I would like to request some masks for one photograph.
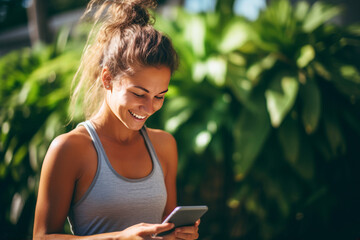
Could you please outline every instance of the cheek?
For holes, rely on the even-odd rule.
[[[110,97],[109,100],[109,104],[110,104],[112,109],[117,111],[123,107],[129,105],[127,104],[131,103],[131,98],[130,98],[127,96],[126,95],[113,93]]]
[[[153,107],[155,112],[159,110],[163,105],[164,100],[159,101],[158,99],[154,104]]]

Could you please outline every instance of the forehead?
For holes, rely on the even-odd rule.
[[[169,84],[171,76],[171,72],[169,68],[167,67],[161,66],[159,67],[144,67],[138,70],[134,75],[130,76],[123,76],[120,81],[123,84],[128,86],[126,87],[136,86],[140,86],[149,90],[150,91],[155,91],[159,89],[164,90],[166,90]]]

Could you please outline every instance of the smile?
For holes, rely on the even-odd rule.
[[[146,116],[143,116],[136,114],[129,110],[129,113],[134,117],[137,119],[142,120],[146,118]]]

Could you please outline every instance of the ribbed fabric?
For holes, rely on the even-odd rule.
[[[130,226],[143,222],[148,223],[160,223],[166,203],[167,196],[163,172],[155,151],[144,126],[140,131],[144,139],[152,161],[153,168],[151,173],[146,177],[139,179],[129,179],[120,175],[114,170],[109,161],[103,148],[99,138],[90,120],[79,124],[85,126],[91,137],[98,156],[98,165],[96,174],[88,190],[78,202],[71,206],[68,218],[73,234],[82,236],[123,230]]]

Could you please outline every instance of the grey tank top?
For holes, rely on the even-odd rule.
[[[81,199],[70,207],[68,218],[73,234],[81,236],[125,230],[128,227],[142,222],[147,223],[161,223],[162,217],[167,199],[167,195],[162,168],[154,149],[147,134],[145,126],[140,130],[151,158],[153,167],[151,172],[148,176],[138,179],[129,179],[120,175],[114,170],[109,161],[103,148],[99,138],[90,120],[79,124],[85,126],[91,137],[98,156],[98,163],[96,175],[87,191]]]

